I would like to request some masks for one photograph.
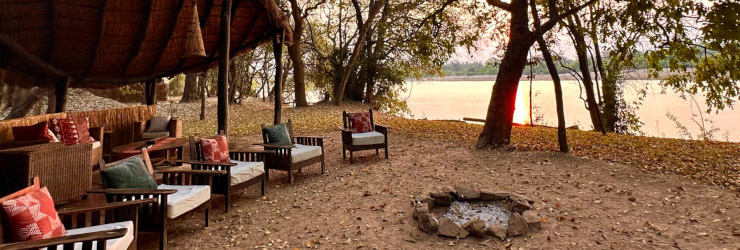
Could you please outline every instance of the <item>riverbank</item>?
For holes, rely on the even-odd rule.
[[[417,80],[411,80],[414,81],[496,81],[496,75],[471,75],[469,76],[451,76],[433,77],[429,77]],[[662,80],[673,74],[665,70],[660,73],[658,79],[654,78],[648,77],[648,70],[632,70],[624,73],[625,80]],[[553,80],[550,74],[535,74],[534,80],[542,80],[540,81]],[[560,80],[576,80],[576,76],[566,73],[564,74],[559,74]],[[529,76],[527,72],[525,72],[520,79],[520,81],[529,81]],[[595,79],[595,75],[591,74],[592,79]]]
[[[571,155],[601,160],[608,162],[626,164],[638,171],[662,174],[668,173],[683,176],[688,179],[737,191],[740,187],[740,143],[700,141],[614,134],[602,135],[594,132],[578,130],[568,130],[569,144],[571,148]],[[459,122],[410,119],[376,113],[375,118],[378,123],[391,126],[393,133],[413,137],[438,139],[461,142],[472,148],[482,128],[482,125]],[[283,120],[292,119],[296,133],[324,133],[335,130],[342,124],[341,112],[345,110],[350,111],[368,110],[364,104],[346,104],[341,106],[327,105],[317,105],[299,109],[285,107]],[[272,106],[268,103],[251,99],[243,104],[232,106],[229,124],[231,136],[248,136],[258,134],[261,123],[270,123],[272,119]],[[159,104],[158,113],[182,117],[184,121],[184,135],[212,135],[216,130],[216,101],[209,98],[205,122],[198,120],[199,104]],[[509,150],[520,151],[558,151],[556,128],[540,126],[515,126],[512,132],[512,143]]]

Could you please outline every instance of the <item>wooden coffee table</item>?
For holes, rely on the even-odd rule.
[[[136,152],[143,148],[148,148],[149,155],[152,157],[153,165],[157,166],[168,165],[180,165],[174,161],[183,160],[184,146],[188,144],[189,140],[185,138],[159,138],[155,139],[136,142],[119,146],[112,149],[112,153],[116,154],[119,157],[116,159],[121,159],[130,156],[136,155]],[[171,151],[175,151],[176,155],[176,160],[171,162]]]

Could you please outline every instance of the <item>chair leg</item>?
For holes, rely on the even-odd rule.
[[[353,155],[353,151],[350,150],[350,164],[354,163]]]
[[[288,170],[289,185],[291,185],[292,187],[293,181],[292,174],[292,170]]]
[[[232,192],[232,188],[228,187],[226,192],[225,195],[225,213],[228,213],[230,205],[231,196]]]
[[[263,179],[261,182],[261,196],[264,196],[265,194],[265,182],[267,182]]]
[[[163,250],[166,249],[167,237],[167,218],[165,218],[162,227],[163,227],[160,233],[160,245],[159,249]],[[166,216],[164,214],[160,216]]]
[[[321,163],[321,173],[324,174],[325,172],[325,159],[323,155],[322,154]]]
[[[346,149],[343,147],[342,149],[343,159],[346,159]]]
[[[379,150],[380,149],[376,148],[376,155],[379,155]]]
[[[387,144],[386,143],[385,150],[385,159],[389,159],[389,155],[388,148],[389,148]]]
[[[205,212],[205,227],[209,227],[209,219],[210,205],[206,207]]]

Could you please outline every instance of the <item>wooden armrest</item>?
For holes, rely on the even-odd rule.
[[[218,166],[237,166],[238,164],[231,162],[219,162],[199,161],[195,161],[177,160],[179,161],[175,161],[175,163],[184,163],[198,165]]]
[[[181,173],[186,174],[205,175],[223,175],[228,173],[226,171],[218,170],[186,170],[174,169],[172,170],[156,170],[153,172],[158,173],[176,174]]]
[[[338,127],[338,131],[339,130],[343,132],[347,132],[351,133],[353,131],[350,129],[339,127]]]
[[[269,150],[259,149],[252,149],[244,150],[234,149],[236,150],[229,149],[229,153],[249,153],[268,154],[273,154],[274,152]],[[252,144],[255,145],[257,144]]]
[[[374,126],[383,128],[387,129],[391,129],[393,127],[377,124],[374,125]]]
[[[147,198],[149,199],[134,200],[130,201],[107,203],[103,205],[88,207],[72,209],[62,209],[58,211],[59,216],[70,214],[74,214],[83,213],[113,209],[125,207],[136,206],[152,203],[155,203],[159,200],[156,198]]]
[[[177,192],[177,190],[171,189],[101,189],[97,190],[89,190],[86,192],[91,193],[114,194],[131,194],[152,195],[164,195],[173,194]]]
[[[27,241],[4,244],[0,244],[0,249],[36,249],[48,247],[49,248],[56,249],[58,245],[61,245],[89,241],[103,241],[116,238],[120,238],[126,235],[128,229],[124,228],[114,229],[104,231],[88,233],[76,235],[64,236],[47,239]]]
[[[270,143],[263,143],[259,144],[253,144],[256,145],[273,148],[290,149],[294,148],[296,146],[294,145],[281,145]]]

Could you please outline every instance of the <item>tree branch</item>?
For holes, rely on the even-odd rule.
[[[487,0],[487,2],[488,4],[501,9],[508,11],[510,11],[511,5],[510,3],[505,3],[500,0]]]
[[[555,17],[551,16],[549,20],[543,24],[539,29],[534,31],[535,34],[541,33],[543,34],[551,29],[559,22],[565,18],[571,15],[576,13],[582,9],[596,2],[596,0],[591,0],[581,5],[571,9],[567,11],[562,14],[554,16]],[[550,11],[551,15],[557,11],[553,11],[555,6],[550,6],[551,10]]]

